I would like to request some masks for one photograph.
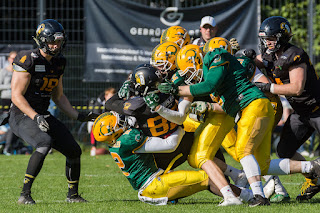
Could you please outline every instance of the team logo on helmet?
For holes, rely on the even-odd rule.
[[[288,23],[282,22],[280,25],[280,29],[284,30],[285,33],[291,33],[290,27],[286,24]]]
[[[36,35],[39,35],[45,28],[45,24],[40,24],[37,29],[36,31]]]
[[[136,83],[140,84],[141,85],[145,85],[146,83],[144,76],[142,72],[137,72],[135,75]]]

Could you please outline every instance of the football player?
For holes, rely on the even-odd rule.
[[[262,187],[261,174],[275,174],[308,173],[316,177],[320,175],[320,158],[313,161],[307,161],[299,162],[286,159],[277,159],[270,161],[271,135],[274,119],[274,111],[270,102],[264,94],[256,87],[252,84],[244,74],[245,70],[235,57],[225,50],[221,48],[217,48],[205,54],[203,70],[204,81],[196,84],[177,87],[173,84],[168,82],[160,84],[157,88],[163,93],[169,93],[184,96],[199,96],[208,95],[212,93],[219,96],[223,101],[223,110],[233,119],[240,111],[241,116],[237,124],[237,134],[236,149],[237,157],[242,165],[254,194],[254,198],[249,203],[250,206],[264,205],[269,205],[269,201],[265,198]],[[228,185],[218,167],[212,161],[208,160],[197,165],[205,170],[210,178],[216,185],[220,190]],[[198,67],[202,62],[202,57],[185,57],[193,62],[193,66],[179,70],[180,76],[186,76],[186,83],[196,80],[201,78],[201,71]],[[229,132],[234,127],[234,122],[228,122],[223,131]],[[180,68],[178,59],[176,65]],[[216,173],[210,173],[210,171],[217,171]]]
[[[93,127],[94,134],[97,139],[103,141],[108,144],[110,153],[113,158],[134,189],[138,191],[138,196],[140,201],[155,205],[166,205],[170,201],[189,196],[202,190],[217,191],[215,186],[203,170],[195,171],[184,171],[184,170],[169,172],[170,166],[164,171],[158,168],[155,162],[153,153],[158,152],[159,142],[151,140],[141,130],[132,128],[127,130],[126,122],[125,118],[121,120],[121,116],[114,112],[106,112],[97,118]],[[238,197],[241,193],[244,200],[252,193],[247,189],[241,190],[232,186]],[[218,205],[225,206],[225,202]],[[165,149],[165,144],[161,146]],[[238,204],[241,204],[240,199]]]
[[[155,112],[144,102],[144,97],[148,93],[157,91],[157,86],[162,80],[162,76],[159,70],[149,64],[141,64],[135,68],[130,81],[128,82],[129,88],[123,89],[126,81],[120,90],[119,93],[115,95],[107,101],[105,106],[107,110],[117,111],[120,114],[136,117],[138,128],[147,136],[159,137],[167,140],[171,140],[170,135],[176,131],[180,132],[179,135],[184,135],[184,130],[178,125],[182,124],[178,121],[184,120],[184,115],[190,106],[191,104],[187,100],[180,104],[184,107],[181,106],[179,110],[174,95],[160,94],[158,102],[161,103],[166,111],[177,110],[182,112],[168,119]],[[174,168],[183,163],[187,158],[191,146],[193,142],[192,140],[184,140],[184,144],[180,144],[181,138],[178,140],[169,141],[173,144],[171,153],[167,154],[156,154],[157,165],[161,168],[165,169],[174,158],[181,153],[183,153],[182,157],[175,162],[172,168]],[[127,93],[132,93],[131,94],[129,99],[125,100],[123,99]],[[122,93],[122,90],[128,90]],[[130,92],[128,92],[130,86]]]
[[[190,37],[186,29],[180,26],[172,26],[168,28],[162,33],[160,40],[160,44],[170,41],[176,43],[181,48],[186,45],[190,43]]]
[[[59,108],[72,118],[84,122],[91,120],[97,117],[93,114],[83,115],[74,109],[63,92],[63,87],[62,80],[66,63],[66,59],[61,53],[66,41],[66,35],[63,26],[55,20],[51,19],[46,19],[38,25],[34,39],[38,45],[37,49],[23,51],[19,52],[13,63],[12,90],[12,105],[10,112],[9,124],[14,134],[21,138],[36,149],[30,158],[24,179],[24,183],[20,197],[18,201],[19,204],[36,204],[31,195],[31,188],[34,181],[41,169],[46,156],[51,148],[58,150],[66,157],[66,173],[68,184],[67,202],[87,202],[78,193],[78,187],[80,175],[80,163],[81,149],[67,128],[57,119],[48,112],[50,97],[54,101]]]
[[[240,63],[245,69],[245,74],[251,82],[265,82],[267,83],[271,81],[264,75],[260,71],[256,66],[254,62],[256,55],[255,51],[251,49],[244,49],[237,52],[235,56]],[[269,190],[266,190],[272,186],[271,184],[264,188],[265,191],[269,191],[266,195],[267,199],[271,196],[274,191],[276,194],[270,201],[275,202],[288,201],[290,198],[284,187],[281,183],[279,177],[275,176],[270,176],[268,175],[263,177],[266,181],[271,183],[270,178],[273,178],[275,184],[273,188]],[[227,40],[223,38],[219,37],[215,37],[206,43],[204,47],[204,53],[212,51],[216,48],[222,48],[226,50],[230,53],[230,46]],[[279,96],[268,93],[265,93],[271,102],[274,110],[275,120],[273,130],[281,118],[282,114],[282,105]],[[229,154],[236,160],[235,153],[236,132],[233,128],[223,141],[222,145]],[[200,105],[205,103],[193,103]],[[199,108],[204,111],[203,107]],[[277,191],[275,192],[274,187]]]
[[[259,34],[261,51],[261,55],[257,55],[257,62],[260,66],[265,68],[269,77],[274,79],[273,83],[257,83],[257,86],[263,91],[285,96],[294,110],[287,120],[283,128],[280,141],[277,147],[277,152],[280,157],[290,158],[296,160],[305,160],[305,158],[296,151],[311,135],[316,129],[319,133],[320,125],[320,81],[318,77],[307,53],[302,49],[291,44],[290,41],[293,35],[290,24],[287,19],[280,16],[273,16],[264,20],[260,27]],[[320,181],[310,176],[306,176],[306,183],[302,186],[300,195],[297,196],[297,200],[307,200],[311,198],[320,191]]]
[[[184,79],[181,77],[179,75],[175,61],[176,61],[176,57],[180,48],[174,43],[170,42],[165,42],[155,47],[152,53],[151,61],[152,65],[158,68],[162,73],[166,73],[165,78],[168,79],[172,76],[170,80],[177,85],[184,84]],[[219,166],[223,168],[227,175],[231,177],[237,185],[237,184],[245,187],[246,183],[239,183],[244,182],[241,177],[246,175],[240,171],[228,165],[227,164],[228,168],[225,168],[225,161],[222,153],[219,149],[214,152],[208,152],[207,156],[211,156],[210,158],[211,160],[216,155],[217,158],[213,159],[219,164]],[[194,120],[198,120],[197,115],[189,114],[186,119],[183,123],[184,128],[186,132],[195,132],[201,123]],[[188,45],[196,49],[189,48],[185,51],[195,52],[194,51],[198,52],[201,50],[195,45]],[[151,94],[146,98],[152,99],[157,95]],[[207,98],[201,97],[202,100],[210,100],[209,95]],[[202,140],[207,140],[206,136],[202,136]],[[189,134],[188,137],[189,138],[193,137],[193,134]],[[192,63],[187,64],[185,62],[186,67]],[[214,130],[212,129],[206,132],[211,132]],[[189,117],[193,116],[194,121]],[[214,117],[219,118],[219,114]],[[156,104],[156,101],[153,101],[153,104]],[[223,161],[223,162],[219,162],[219,159]],[[195,152],[198,149],[194,149]],[[187,99],[190,101],[190,98]],[[198,146],[192,145],[196,147]]]

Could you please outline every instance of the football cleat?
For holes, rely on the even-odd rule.
[[[261,196],[262,195],[255,194],[253,198],[250,200],[249,200],[248,204],[249,202],[249,207],[261,206],[266,205],[270,205],[270,203],[268,199]]]
[[[239,205],[243,204],[239,198],[237,197],[231,197],[229,198],[224,199],[221,203],[220,201],[220,204],[217,206],[226,206]]]
[[[317,181],[317,179],[312,179],[306,178],[306,180],[303,184],[301,188],[301,192],[300,193],[296,198],[297,201],[303,201],[311,199],[312,197],[320,191],[320,185],[316,185]]]
[[[310,175],[314,177],[315,178],[319,178],[320,176],[320,158],[318,158],[309,162],[311,162],[311,164],[312,167],[311,168]]]
[[[32,197],[31,198],[31,194],[29,193],[21,193],[21,194],[18,200],[18,204],[27,204],[31,205],[36,204]]]
[[[70,196],[67,196],[66,202],[71,203],[76,203],[89,202],[83,198],[77,193]]]
[[[270,200],[271,203],[277,203],[284,202],[288,202],[290,201],[290,197],[289,194],[284,195],[280,194],[275,194]]]

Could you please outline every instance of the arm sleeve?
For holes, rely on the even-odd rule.
[[[204,96],[213,93],[223,80],[225,72],[225,65],[220,65],[222,66],[214,67],[210,67],[209,71],[206,77],[205,81],[201,82],[202,83],[195,84],[190,86],[190,91],[192,95],[192,96],[196,97],[197,96]]]
[[[179,125],[183,125],[182,124],[185,120],[187,116],[187,112],[189,111],[191,104],[191,102],[187,100],[183,100],[179,103],[178,107],[178,111],[176,111],[166,108],[161,105],[157,112],[160,115],[164,118],[171,122],[175,123]]]
[[[258,82],[259,79],[263,76],[264,76],[263,72],[262,74],[258,67],[256,67],[255,73],[251,81],[252,82]]]
[[[175,151],[177,147],[178,147],[185,132],[182,127],[178,127],[178,129],[168,137],[165,139],[163,139],[159,137],[148,137],[146,141],[141,148],[137,149],[134,153],[169,153]]]
[[[125,102],[124,100],[119,98],[118,94],[116,92],[116,94],[112,96],[109,100],[106,101],[105,105],[105,109],[108,111],[114,111],[121,114],[125,114],[123,110],[123,106]]]

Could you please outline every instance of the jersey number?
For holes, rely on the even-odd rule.
[[[58,84],[58,79],[54,78],[49,79],[45,77],[43,78],[44,82],[41,88],[39,89],[42,91],[44,90],[50,92],[54,89],[53,88],[57,86]]]
[[[131,173],[125,172],[122,170],[126,167],[125,166],[121,158],[117,153],[112,152],[110,153],[113,158],[118,166],[122,171],[125,176],[129,176],[130,174]]]
[[[167,133],[170,130],[174,129],[175,126],[176,128],[176,124],[170,122],[170,123],[164,118],[160,115],[153,118],[150,118],[147,120],[148,126],[150,129],[151,134],[156,137]]]

